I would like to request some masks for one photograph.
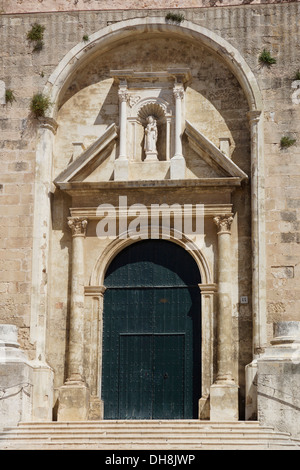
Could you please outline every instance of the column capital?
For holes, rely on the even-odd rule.
[[[118,94],[119,100],[120,103],[125,102],[127,102],[129,95],[126,81],[125,83],[122,82],[119,86]]]
[[[85,286],[84,288],[84,292],[86,296],[91,296],[95,297],[99,296],[103,296],[106,290],[106,287],[104,286]]]
[[[231,231],[231,225],[233,221],[233,217],[232,214],[228,214],[224,215],[220,215],[213,218],[215,224],[216,224],[219,231],[218,234],[229,233],[230,235]]]
[[[182,100],[184,96],[184,88],[183,84],[175,84],[173,88],[173,93],[176,100],[179,99],[177,100],[181,99]]]
[[[72,236],[74,237],[79,236],[85,237],[86,233],[86,229],[88,224],[88,220],[86,218],[80,217],[69,217],[68,220],[68,225],[70,228],[72,232]]]
[[[213,283],[209,284],[198,284],[198,286],[200,290],[201,294],[213,295],[214,294],[217,292],[217,284]]]
[[[258,123],[262,114],[262,111],[260,110],[252,110],[247,113],[248,121],[249,119],[250,124],[254,124]]]
[[[38,118],[40,125],[41,128],[50,130],[54,135],[56,135],[58,124],[56,120],[52,118],[44,116]]]

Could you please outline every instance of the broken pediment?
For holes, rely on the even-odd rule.
[[[220,139],[220,149],[188,120],[184,121],[186,84],[190,78],[189,69],[168,69],[167,72],[145,74],[128,71],[116,71],[112,74],[118,85],[119,115],[118,128],[115,123],[109,125],[101,137],[86,149],[76,146],[80,153],[54,181],[57,186],[73,183],[93,183],[137,181],[187,180],[196,179],[204,184],[236,186],[249,177],[230,159],[228,141]]]
[[[186,121],[185,134],[186,135],[190,146],[198,156],[206,162],[210,168],[214,170],[216,174],[225,177],[241,178],[241,180],[248,179],[247,174],[236,165],[225,152],[215,146],[216,145],[206,137],[188,121]]]
[[[55,178],[54,183],[59,186],[60,183],[66,183],[86,180],[93,172],[97,170],[110,155],[115,144],[118,136],[117,126],[113,122],[107,129],[102,136],[97,139],[92,145],[81,153],[74,161],[70,163],[68,167]]]
[[[226,153],[217,147],[187,120],[183,135],[186,145],[185,159],[186,165],[185,172],[180,179],[185,180],[196,179],[206,187],[211,181],[212,185],[222,186],[223,184],[235,186],[248,177],[230,158]],[[57,186],[62,187],[69,183],[98,183],[116,181],[114,172],[115,164],[119,160],[112,151],[118,138],[118,129],[115,124],[111,124],[100,138],[95,141],[91,146],[83,151],[54,181]],[[170,179],[170,170],[172,159],[165,161],[150,160],[138,161],[129,157],[126,163],[128,165],[127,169],[128,179],[123,181],[158,181]]]

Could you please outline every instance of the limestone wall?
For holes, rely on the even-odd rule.
[[[61,11],[101,10],[120,10],[143,9],[149,9],[158,8],[162,9],[169,8],[175,9],[179,7],[179,2],[175,0],[127,0],[125,3],[120,0],[111,0],[108,4],[107,0],[39,0],[39,3],[35,0],[20,0],[17,2],[14,0],[1,0],[0,3],[1,10],[6,13],[21,13],[38,12]],[[290,2],[290,0],[204,0],[180,0],[180,8],[192,8],[230,6],[249,4],[284,3]]]
[[[269,336],[272,337],[272,322],[280,320],[292,320],[297,318],[300,304],[299,285],[299,236],[300,187],[299,166],[299,129],[300,107],[297,91],[300,84],[293,80],[300,65],[299,25],[300,6],[299,2],[268,4],[253,4],[229,7],[223,2],[223,8],[207,8],[203,7],[183,10],[185,18],[217,33],[236,47],[249,65],[256,77],[264,98],[265,138],[264,148],[265,160],[266,215],[267,293]],[[13,90],[16,100],[0,107],[0,127],[1,131],[0,148],[1,173],[0,180],[0,213],[1,217],[0,236],[0,323],[14,323],[19,326],[21,346],[28,350],[29,357],[34,358],[34,346],[29,340],[31,285],[31,258],[33,223],[33,201],[36,141],[38,124],[29,111],[32,94],[43,90],[48,78],[65,54],[82,39],[83,35],[89,35],[114,22],[126,19],[145,16],[145,11],[139,10],[114,11],[112,5],[110,10],[53,13],[7,14],[0,16],[0,42],[1,46],[0,77],[6,88]],[[26,40],[27,33],[35,21],[45,26],[43,50],[33,53],[33,45]],[[257,59],[264,48],[269,49],[278,62],[270,67],[262,66]],[[291,148],[281,149],[280,144],[281,137],[287,135],[298,141]],[[165,17],[167,10],[150,10],[147,15]],[[57,295],[55,307],[58,311],[66,308]],[[43,275],[46,286],[49,274],[45,271]],[[12,5],[8,2],[3,2],[2,9]],[[30,11],[31,2],[26,2],[26,9]],[[69,149],[62,158],[67,159],[70,153]],[[19,3],[18,9],[24,7],[25,3]],[[211,82],[211,94],[215,90]],[[61,218],[65,215],[59,212]]]

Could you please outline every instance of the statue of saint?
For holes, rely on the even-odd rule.
[[[144,148],[146,156],[146,159],[157,159],[157,151],[156,146],[158,134],[157,125],[156,121],[153,116],[148,116],[147,121],[147,125],[145,129],[145,135]]]

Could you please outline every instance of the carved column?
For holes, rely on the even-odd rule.
[[[175,153],[174,157],[182,157],[182,144],[181,140],[182,126],[182,102],[184,95],[184,90],[183,85],[179,84],[177,84],[176,86],[175,84],[173,91],[175,99]]]
[[[127,117],[127,104],[128,94],[127,85],[125,81],[120,84],[118,93],[119,99],[119,117],[120,135],[120,139],[119,158],[123,160],[127,160],[126,151],[126,139]]]
[[[175,101],[175,151],[174,155],[171,160],[170,173],[172,179],[183,179],[185,176],[185,160],[182,153],[182,102],[184,95],[184,86],[180,83],[176,83],[173,90]]]
[[[127,83],[125,79],[120,82],[118,94],[119,98],[119,158],[115,162],[115,174],[114,176],[116,181],[123,181],[128,180],[128,169],[127,146],[127,106],[128,94]]]
[[[234,218],[230,215],[214,217],[214,221],[218,228],[218,304],[217,327],[217,376],[215,384],[211,388],[211,419],[224,421],[227,420],[238,420],[238,388],[233,379],[233,352],[232,329],[232,310],[231,287],[231,225]]]
[[[83,242],[86,233],[86,229],[88,221],[86,219],[75,217],[77,218],[70,218],[68,224],[72,232],[72,270],[71,293],[70,318],[69,356],[68,381],[76,381],[83,382],[83,344],[84,340],[83,336],[84,324],[84,265]]]
[[[85,383],[83,373],[84,332],[84,251],[83,242],[86,232],[86,228],[88,223],[87,219],[78,217],[68,219],[68,224],[72,231],[72,272],[71,291],[70,314],[69,347],[68,378],[64,385],[60,390],[58,416],[58,421],[65,421],[84,420],[88,418],[89,400],[89,392]]]

